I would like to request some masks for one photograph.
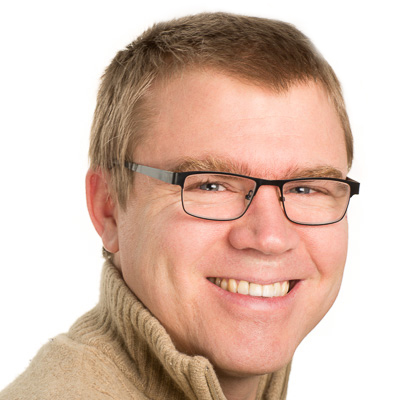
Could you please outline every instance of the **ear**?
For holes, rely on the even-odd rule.
[[[99,169],[95,170],[89,169],[86,176],[86,194],[88,210],[93,224],[97,232],[102,239],[104,248],[111,253],[115,253],[119,251],[118,232],[118,209],[112,198],[108,183],[107,175]]]

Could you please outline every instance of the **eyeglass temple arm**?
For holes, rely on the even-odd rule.
[[[175,173],[170,171],[161,170],[156,168],[145,166],[138,164],[130,162],[125,162],[124,166],[134,172],[138,172],[150,177],[160,180],[166,183],[175,184]]]

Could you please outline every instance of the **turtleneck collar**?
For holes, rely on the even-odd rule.
[[[225,398],[212,365],[207,359],[201,356],[189,356],[177,351],[169,335],[160,323],[150,312],[135,296],[127,286],[116,267],[108,260],[104,265],[102,276],[100,302],[94,309],[79,319],[71,329],[69,334],[73,339],[101,350],[108,357],[113,361],[130,382],[143,392],[150,399],[188,399],[221,400]],[[285,398],[286,394],[290,365],[274,373],[263,377],[260,383],[257,399],[281,400]]]

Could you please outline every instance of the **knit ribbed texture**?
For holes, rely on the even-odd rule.
[[[177,351],[167,333],[158,321],[133,294],[122,279],[120,273],[110,262],[106,262],[103,271],[101,293],[99,304],[75,323],[67,334],[58,336],[41,349],[26,371],[4,390],[0,395],[0,400],[42,400],[77,399],[92,400],[102,399],[129,400],[187,399],[221,400],[225,399],[212,365],[207,359],[201,356],[188,356]],[[256,399],[285,400],[290,366],[262,378]]]

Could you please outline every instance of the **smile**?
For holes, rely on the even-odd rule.
[[[208,280],[222,289],[230,292],[235,293],[257,297],[265,297],[269,298],[274,297],[281,297],[286,295],[289,291],[291,285],[289,281],[278,282],[271,284],[266,285],[262,285],[241,280],[240,282],[235,279],[207,278]]]

